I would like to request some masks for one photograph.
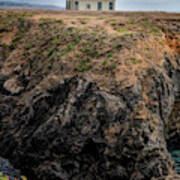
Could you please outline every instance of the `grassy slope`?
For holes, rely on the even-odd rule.
[[[87,75],[96,81],[101,87],[108,88],[113,84],[119,84],[127,86],[135,83],[137,79],[147,67],[152,66],[156,64],[160,65],[165,52],[173,54],[173,47],[169,48],[164,33],[169,34],[168,29],[173,30],[173,36],[179,37],[178,30],[180,23],[180,18],[179,14],[154,13],[120,13],[76,12],[67,12],[61,11],[57,12],[45,11],[13,11],[0,11],[0,53],[1,75],[15,76],[18,68],[18,73],[28,75],[30,81],[26,89],[30,90],[44,78],[53,73],[64,76],[79,74]]]

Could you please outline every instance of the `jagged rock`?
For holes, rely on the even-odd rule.
[[[89,179],[106,179],[110,180],[121,179],[125,180],[142,179],[164,179],[169,176],[176,177],[172,175],[173,169],[173,163],[167,149],[165,135],[165,124],[172,109],[171,102],[174,98],[175,93],[173,88],[169,83],[170,78],[158,70],[150,69],[139,79],[139,85],[135,85],[125,88],[118,87],[114,93],[102,90],[93,82],[88,79],[79,77],[75,77],[64,79],[53,76],[53,84],[51,77],[41,83],[28,94],[25,99],[25,105],[17,107],[15,111],[11,110],[11,120],[2,123],[5,119],[1,121],[1,135],[0,139],[1,143],[0,149],[3,156],[12,158],[18,168],[23,164],[22,170],[32,179],[34,178],[43,180],[50,179],[74,180]],[[143,93],[145,93],[149,103],[145,103]],[[9,147],[2,152],[3,146]],[[142,93],[143,88],[147,90]],[[6,130],[11,128],[11,132]],[[173,66],[171,70],[173,73]]]

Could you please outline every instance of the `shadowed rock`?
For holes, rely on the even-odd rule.
[[[97,85],[86,78],[74,77],[60,80],[60,76],[55,78],[54,86],[50,86],[51,82],[47,79],[31,91],[25,98],[25,105],[15,105],[16,109],[10,109],[11,102],[6,101],[6,105],[9,110],[5,115],[1,110],[1,144],[0,149],[3,156],[11,158],[18,168],[19,167],[32,179],[58,179],[67,180],[71,179],[75,180],[86,179],[121,179],[126,180],[159,178],[173,176],[174,180],[179,178],[172,174],[173,166],[170,155],[167,150],[165,135],[165,125],[172,110],[170,102],[174,99],[175,92],[171,85],[175,82],[175,71],[172,66],[171,79],[166,75],[154,69],[149,69],[139,80],[139,84],[125,88],[117,87],[114,93],[101,90]],[[144,97],[148,97],[148,103],[145,103]],[[164,64],[171,62],[167,60]],[[143,88],[147,90],[142,92]],[[4,149],[5,146],[9,148]]]

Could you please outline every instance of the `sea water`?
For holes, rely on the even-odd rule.
[[[179,175],[180,173],[180,150],[174,150],[170,151],[170,152],[175,163],[175,169]]]
[[[116,0],[116,10],[125,11],[158,11],[175,12],[180,12],[180,0]]]

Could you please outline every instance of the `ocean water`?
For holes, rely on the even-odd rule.
[[[174,150],[170,151],[170,152],[175,163],[175,168],[178,174],[180,174],[180,150]]]
[[[180,0],[116,0],[116,8],[117,10],[128,11],[159,11],[176,12],[180,12]]]

